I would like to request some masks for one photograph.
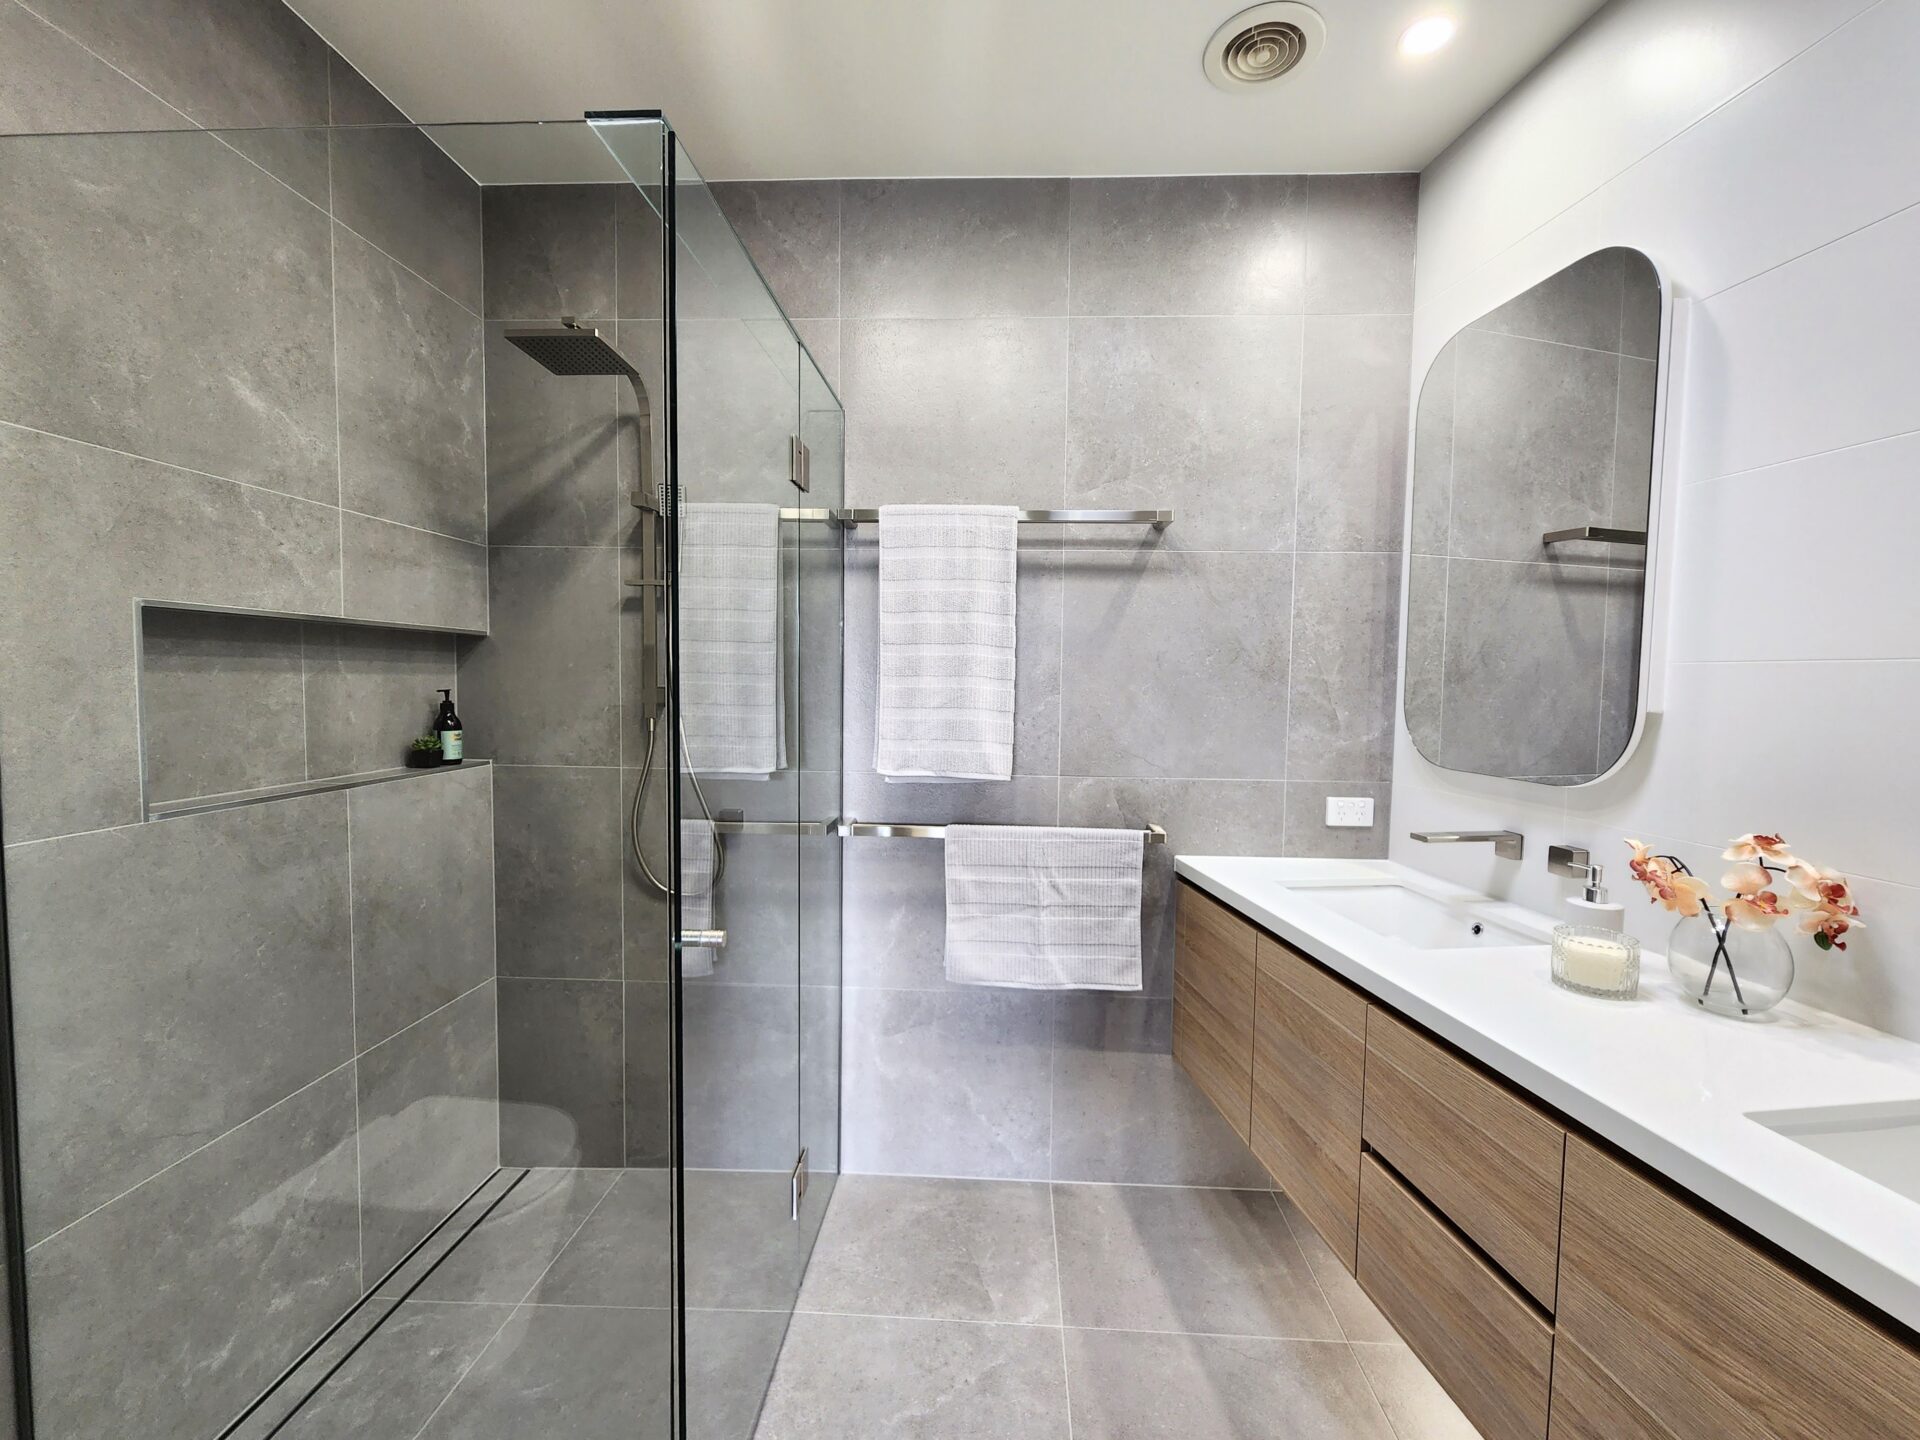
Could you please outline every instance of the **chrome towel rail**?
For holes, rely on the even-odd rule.
[[[842,823],[840,832],[846,837],[861,837],[929,839],[945,839],[947,826],[935,825],[856,821],[850,820]],[[1164,828],[1151,823],[1142,830],[1147,845],[1161,845],[1168,842]],[[1030,826],[1009,828],[1053,828],[1049,827]]]
[[[1062,509],[1024,509],[1018,515],[1019,523],[1146,524],[1161,531],[1174,522],[1174,512],[1170,509],[1128,510]],[[847,528],[880,521],[880,510],[871,508],[841,509],[806,508],[782,508],[780,518],[785,521],[831,523]]]

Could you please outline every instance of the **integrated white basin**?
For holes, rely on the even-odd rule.
[[[1497,922],[1480,911],[1484,903],[1437,898],[1398,883],[1304,885],[1294,887],[1304,899],[1325,907],[1383,937],[1393,939],[1414,948],[1428,950],[1512,947],[1545,944],[1547,936],[1527,933]]]
[[[1920,1203],[1920,1100],[1748,1112],[1748,1118],[1904,1197]]]

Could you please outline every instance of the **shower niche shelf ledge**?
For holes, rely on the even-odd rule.
[[[134,601],[141,819],[151,821],[427,776],[452,767],[411,768],[405,764],[411,740],[430,728],[440,688],[456,688],[460,645],[486,632],[330,615],[145,599]]]

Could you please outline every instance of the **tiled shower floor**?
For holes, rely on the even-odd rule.
[[[689,1340],[695,1400],[691,1440],[751,1440],[762,1381],[778,1359],[756,1440],[898,1436],[921,1440],[1229,1440],[1286,1434],[1320,1440],[1474,1440],[1475,1434],[1289,1202],[1266,1191],[843,1176],[832,1199],[790,1329],[779,1305],[803,1261],[799,1227],[762,1223],[786,1177],[702,1172],[689,1176]],[[466,1238],[281,1432],[289,1440],[654,1440],[667,1434],[668,1277],[664,1172],[532,1171],[502,1206]]]

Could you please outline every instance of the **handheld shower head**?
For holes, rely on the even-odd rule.
[[[504,337],[554,374],[564,376],[587,375],[624,375],[637,384],[640,376],[627,360],[593,328],[579,326],[571,317],[562,317],[559,326],[509,328]]]

